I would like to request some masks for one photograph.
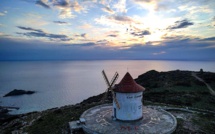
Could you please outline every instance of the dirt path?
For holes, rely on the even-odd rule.
[[[197,76],[196,73],[192,72],[192,76],[196,78],[198,80],[202,82],[206,85],[209,90],[211,94],[211,95],[215,96],[215,92],[211,87],[210,85],[206,83],[203,79]]]

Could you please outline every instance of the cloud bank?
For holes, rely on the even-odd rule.
[[[117,60],[138,59],[145,60],[143,59],[151,60],[155,59],[166,60],[215,60],[215,55],[214,51],[215,51],[214,43],[208,40],[215,40],[215,37],[200,39],[196,38],[194,39],[177,37],[173,38],[166,38],[166,40],[162,42],[156,42],[163,45],[152,46],[153,42],[149,42],[145,45],[141,44],[135,44],[131,47],[126,46],[122,47],[117,47],[113,49],[113,48],[103,45],[109,42],[105,40],[96,41],[96,43],[90,42],[86,43],[66,44],[63,45],[58,43],[50,43],[48,44],[44,42],[38,41],[31,41],[25,40],[27,41],[16,40],[8,38],[0,38],[0,60],[108,60],[113,59]],[[56,37],[46,36],[49,38],[63,38],[57,35]],[[38,36],[45,36],[43,35],[35,35]],[[198,44],[198,46],[195,45]]]
[[[186,19],[180,21],[176,21],[174,25],[168,27],[168,29],[172,29],[170,30],[176,29],[187,28],[189,26],[194,25],[194,23],[189,21]]]
[[[48,38],[50,40],[57,40],[64,41],[68,41],[73,40],[66,35],[60,34],[53,34],[44,32],[43,30],[31,28],[29,27],[17,26],[18,28],[24,30],[29,31],[31,32],[27,32],[23,33],[17,32],[17,34],[22,35],[29,37],[35,37],[44,38]]]

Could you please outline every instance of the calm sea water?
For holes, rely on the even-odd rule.
[[[120,76],[117,82],[119,82],[128,70],[133,77],[133,78],[137,78],[141,74],[153,69],[159,71],[167,71],[179,69],[182,70],[186,70],[199,71],[201,67],[205,71],[210,71],[215,72],[215,62],[209,61],[171,61],[141,60],[137,60],[119,61],[115,60],[113,61],[38,61],[8,62],[0,62],[0,105],[7,106],[13,106],[20,107],[20,109],[11,112],[15,114],[20,113],[25,113],[35,111],[39,111],[55,107],[78,103],[87,98],[91,96],[99,94],[105,91],[107,87],[103,79],[101,72],[104,69],[106,73],[110,80],[117,70]],[[32,95],[27,95],[8,97],[1,97],[14,89],[34,90],[34,91],[38,92]]]

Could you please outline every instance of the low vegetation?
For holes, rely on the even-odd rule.
[[[140,84],[146,88],[145,93],[144,91],[143,99],[146,100],[154,102],[158,102],[167,104],[171,104],[175,105],[192,107],[215,111],[215,97],[211,95],[208,89],[204,83],[198,80],[191,75],[192,72],[188,71],[180,71],[180,70],[165,72],[158,72],[154,70],[153,70],[139,76],[136,80],[136,82]],[[210,84],[213,89],[215,89],[215,73],[205,72],[194,72],[200,77],[205,80],[206,83]]]

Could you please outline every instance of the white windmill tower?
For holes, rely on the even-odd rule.
[[[128,72],[125,75],[119,84],[118,84],[113,87],[112,87],[118,77],[118,74],[117,71],[111,81],[110,83],[103,69],[102,73],[106,82],[108,86],[108,87],[107,91],[109,90],[112,92],[113,102],[113,115],[114,119],[124,121],[133,121],[137,120],[142,119],[143,115],[142,108],[142,93],[145,89],[145,88],[136,83]],[[105,97],[107,93],[107,92],[106,92]]]

